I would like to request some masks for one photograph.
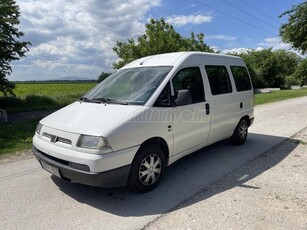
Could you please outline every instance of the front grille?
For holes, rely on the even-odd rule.
[[[72,144],[72,141],[68,139],[60,137],[44,132],[43,135],[45,137],[51,140],[49,141],[54,143],[58,142],[64,143],[70,145]]]
[[[60,142],[71,145],[72,144],[71,140],[59,137],[57,138],[57,142]]]
[[[36,148],[36,152],[37,151],[45,157],[49,159],[64,165],[80,170],[88,172],[90,172],[90,169],[88,165],[80,164],[72,162],[71,162],[54,157],[47,154],[41,151]]]
[[[68,161],[63,160],[52,156],[48,155],[43,152],[39,150],[38,150],[41,154],[47,158],[48,158],[61,164],[69,166],[70,162]]]

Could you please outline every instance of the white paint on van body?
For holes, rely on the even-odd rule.
[[[172,66],[172,69],[146,103],[142,106],[76,102],[54,113],[39,122],[43,125],[42,132],[47,131],[54,135],[58,134],[73,140],[71,146],[67,148],[59,143],[51,143],[36,133],[33,140],[33,145],[40,150],[54,157],[81,164],[89,165],[91,172],[102,172],[131,164],[134,157],[142,143],[153,137],[160,137],[166,141],[169,151],[169,165],[182,157],[203,147],[231,136],[236,126],[242,117],[247,116],[253,119],[253,89],[238,93],[230,69],[232,65],[246,67],[242,59],[238,57],[216,54],[197,52],[178,52],[147,57],[134,61],[121,69],[150,66]],[[186,67],[199,67],[203,78],[205,98],[204,102],[177,107],[164,108],[152,107],[162,91],[180,69]],[[227,67],[233,90],[231,93],[213,96],[211,92],[208,78],[205,69],[205,65],[222,65]],[[81,134],[105,137],[109,142],[113,152],[101,152],[101,154],[93,154],[77,148],[76,143]],[[189,122],[184,122],[173,119],[178,115],[183,119],[188,119],[189,113],[195,113],[199,119]],[[154,114],[163,113],[166,119],[155,120],[153,116],[149,116],[151,120],[148,120],[148,114]],[[210,105],[210,114],[206,114],[205,103]],[[243,109],[240,108],[240,103],[243,103]]]

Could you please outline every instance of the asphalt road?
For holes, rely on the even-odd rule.
[[[160,222],[169,221],[169,219],[159,218],[179,211],[183,212],[191,206],[206,201],[206,195],[201,199],[192,199],[204,191],[210,189],[213,184],[230,174],[235,170],[249,164],[252,160],[268,151],[288,138],[307,127],[307,97],[295,99],[255,107],[255,120],[245,145],[239,147],[230,145],[228,141],[223,141],[198,151],[178,161],[167,169],[166,174],[158,188],[146,194],[134,194],[125,188],[111,189],[96,188],[63,182],[41,169],[39,163],[34,159],[29,159],[6,164],[0,166],[0,229],[117,229],[141,229],[151,225],[158,217]],[[223,190],[219,190],[215,195],[223,194]],[[238,186],[237,183],[230,186]]]

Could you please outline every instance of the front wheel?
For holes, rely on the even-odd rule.
[[[244,144],[247,137],[248,131],[248,123],[246,119],[242,119],[237,126],[233,134],[230,139],[231,143],[235,145],[240,145]]]
[[[131,169],[128,181],[128,187],[134,191],[142,193],[150,191],[158,185],[165,170],[165,158],[163,153],[160,147],[152,144],[141,147],[134,159],[132,163]]]

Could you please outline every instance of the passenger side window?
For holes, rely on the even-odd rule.
[[[170,87],[170,83],[168,83],[163,90],[157,99],[154,105],[156,107],[170,107],[171,105],[171,100]]]
[[[188,104],[198,103],[201,102],[205,101],[204,88],[202,77],[199,67],[189,67],[187,68],[181,69],[175,76],[172,80],[173,88],[174,86],[175,98],[175,103],[176,101],[178,96],[178,92],[181,90],[185,90],[188,95],[190,95],[190,99]]]
[[[249,76],[246,68],[241,66],[232,66],[230,67],[236,86],[236,88],[238,92],[243,91],[250,90],[251,88],[251,84]]]
[[[230,93],[232,92],[232,88],[228,72],[226,67],[224,66],[220,66],[206,65],[205,67],[208,77],[212,95],[218,95],[223,94]]]

